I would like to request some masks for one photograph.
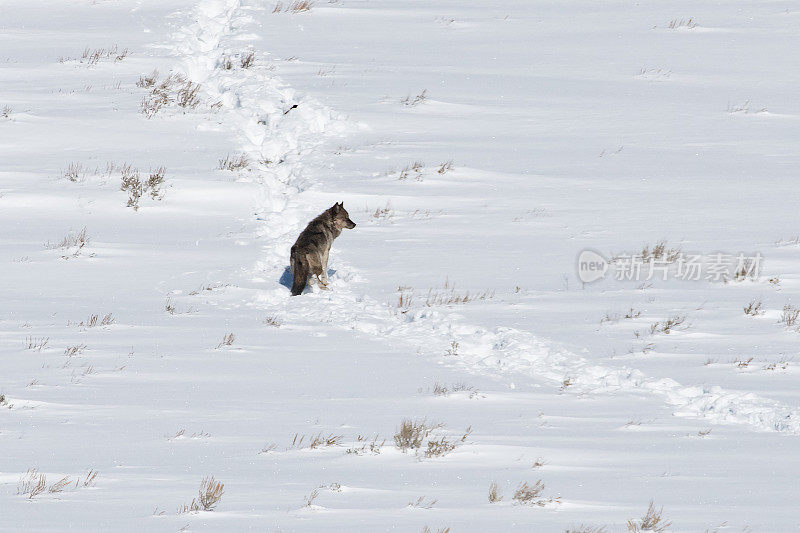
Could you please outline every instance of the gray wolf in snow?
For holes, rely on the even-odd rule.
[[[302,293],[310,276],[315,276],[323,289],[327,289],[327,277],[329,253],[334,240],[339,236],[344,228],[351,229],[357,226],[350,218],[348,213],[341,202],[335,204],[311,221],[291,248],[290,261],[293,277],[292,295],[298,295]]]

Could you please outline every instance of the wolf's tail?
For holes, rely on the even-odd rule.
[[[291,292],[292,296],[300,295],[305,288],[308,279],[309,271],[309,267],[305,258],[300,257],[296,257],[294,253],[291,256],[291,265],[293,273],[293,284]]]

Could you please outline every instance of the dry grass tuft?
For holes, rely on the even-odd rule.
[[[219,349],[223,347],[224,346],[231,346],[234,342],[236,337],[235,337],[234,333],[231,332],[223,336],[223,337],[222,341],[218,344],[217,349]]]
[[[606,533],[606,529],[605,526],[586,526],[582,524],[576,527],[571,527],[564,532],[566,533]]]
[[[669,29],[673,29],[685,28],[689,29],[696,28],[697,24],[692,18],[686,19],[680,18],[682,19],[674,19],[670,21],[669,25]]]
[[[414,97],[408,96],[401,100],[402,103],[407,106],[413,107],[425,102],[427,95],[427,89],[423,89],[419,94]]]
[[[401,423],[401,427],[394,436],[395,445],[404,453],[410,449],[414,450],[417,455],[425,442],[427,446],[422,455],[427,458],[441,457],[451,452],[458,446],[465,442],[472,430],[469,426],[458,440],[450,440],[445,436],[432,439],[428,439],[434,431],[443,427],[443,424],[428,424],[425,420],[419,421],[414,421],[410,419],[404,419]]]
[[[118,169],[121,173],[121,179],[120,190],[127,192],[128,196],[127,207],[132,207],[134,211],[138,211],[141,198],[148,192],[153,200],[161,200],[164,196],[163,186],[164,184],[166,168],[161,166],[150,172],[149,176],[146,181],[142,179],[138,169],[126,164]]]
[[[469,399],[473,399],[480,396],[480,392],[473,386],[460,382],[455,383],[449,386],[437,382],[434,386],[433,393],[436,396],[448,396],[451,394],[462,392],[466,394]]]
[[[785,327],[794,327],[796,324],[799,317],[800,319],[800,308],[795,307],[790,304],[786,304],[783,309],[780,321]]]
[[[224,492],[224,484],[215,480],[214,475],[203,479],[198,493],[198,497],[193,499],[189,505],[185,505],[178,509],[178,514],[189,513],[196,513],[200,511],[213,511],[221,499]]]
[[[12,109],[8,105],[4,105],[4,106],[0,112],[0,118],[2,118],[6,119],[10,118],[10,114],[12,113]]]
[[[751,316],[757,316],[764,313],[762,309],[762,302],[759,300],[753,300],[743,307],[743,309],[745,314]]]
[[[83,483],[82,481],[82,486],[86,488],[94,486],[97,477],[99,473],[91,468],[85,477]],[[76,481],[76,486],[80,482],[80,478]]]
[[[545,488],[540,479],[535,484],[531,486],[528,482],[524,482],[519,485],[513,496],[513,500],[521,504],[527,504],[532,505],[538,503],[538,498]]]
[[[448,290],[429,289],[425,304],[429,307],[441,305],[449,305],[467,303],[476,300],[481,300],[492,299],[495,294],[493,290],[484,290],[471,295],[469,291],[465,293],[456,293],[455,285]]]
[[[281,327],[283,323],[283,321],[277,316],[279,315],[270,315],[264,319],[264,323],[267,325],[274,327]]]
[[[88,244],[90,239],[88,239],[86,226],[76,233],[71,231],[58,243],[51,243],[48,241],[44,246],[48,249],[62,249],[77,248],[75,252],[71,254],[76,257],[87,243]]]
[[[435,533],[451,533],[451,529],[450,527],[447,527],[443,528],[438,528]],[[428,525],[424,526],[421,533],[434,533]]]
[[[402,420],[400,428],[394,436],[394,440],[396,447],[400,449],[403,453],[410,449],[418,450],[422,446],[424,439],[428,437],[434,429],[442,426],[438,425],[427,425],[426,420],[418,421],[414,421],[409,419]]]
[[[77,345],[69,346],[65,348],[64,355],[70,357],[76,355],[80,355],[87,347],[87,345],[82,343]]]
[[[128,49],[126,48],[121,50],[120,51],[116,45],[108,48],[99,48],[95,49],[85,48],[78,62],[91,66],[95,65],[104,59],[113,59],[114,62],[118,62],[124,60],[128,54]],[[60,58],[61,62],[68,60],[68,58]]]
[[[67,487],[71,482],[70,476],[65,476],[48,488],[48,492],[53,493],[57,493],[63,491],[65,487]]]
[[[442,175],[453,169],[453,160],[449,160],[449,161],[442,163],[437,171],[438,174]]]
[[[82,164],[78,162],[70,163],[67,169],[62,173],[63,177],[73,182],[83,181],[85,177],[85,170]]]
[[[408,507],[417,508],[428,509],[432,509],[439,499],[426,498],[425,496],[421,496],[415,500],[408,503]]]
[[[149,119],[156,115],[164,106],[177,105],[186,109],[195,109],[200,106],[202,102],[199,96],[200,85],[187,79],[185,75],[180,73],[174,73],[169,75],[161,81],[157,80],[158,72],[154,71],[149,75],[140,77],[137,86],[149,89],[149,93],[143,100],[141,104],[141,112]],[[216,108],[219,104],[212,104],[211,109]]]
[[[647,512],[638,523],[632,519],[628,521],[627,526],[629,533],[638,533],[643,531],[664,532],[672,523],[668,521],[664,521],[662,517],[663,507],[658,510],[655,509],[654,503],[651,499]]]
[[[246,69],[250,67],[254,64],[256,55],[254,51],[250,51],[240,56],[240,64],[241,68]]]
[[[672,330],[682,325],[686,321],[686,316],[675,316],[670,318],[663,322],[656,322],[650,325],[650,334],[653,335],[659,333],[670,334]]]
[[[527,482],[523,482],[519,485],[512,498],[514,502],[520,505],[543,506],[549,503],[561,501],[559,497],[553,498],[542,498],[541,496],[545,486],[539,479],[535,484],[531,485]]]
[[[107,326],[112,324],[115,322],[115,318],[112,313],[108,313],[101,318],[99,315],[95,314],[90,315],[88,319],[77,324],[80,327],[89,328],[99,326]]]
[[[17,490],[17,494],[22,495],[27,495],[29,499],[32,499],[46,490],[46,478],[45,474],[40,474],[37,468],[28,469],[26,473],[22,475],[18,483]]]
[[[307,0],[300,0],[289,4],[285,6],[282,2],[278,2],[271,13],[279,13],[283,12],[298,13],[309,11],[314,7],[314,2]]]
[[[319,448],[328,447],[339,446],[343,438],[343,435],[330,434],[324,437],[321,432],[316,435],[312,435],[309,439],[306,435],[295,434],[292,444],[292,448],[299,449],[308,448],[312,450]],[[307,444],[303,445],[305,441]]]
[[[354,446],[346,450],[346,454],[361,455],[371,454],[374,455],[379,455],[383,446],[385,445],[386,439],[381,439],[380,435],[376,434],[371,440],[368,436],[358,435]]]
[[[224,484],[220,482],[217,482],[213,476],[209,478],[204,478],[201,484],[198,495],[201,506],[206,511],[213,511],[218,504],[224,492]]]
[[[135,85],[140,88],[149,88],[153,87],[156,83],[158,79],[158,70],[154,70],[151,74],[147,75],[141,75]]]
[[[425,164],[419,161],[414,161],[412,165],[407,165],[399,172],[398,180],[403,181],[407,180],[412,173],[415,175],[415,181],[422,181],[422,175]]]
[[[25,349],[33,351],[41,352],[48,345],[49,341],[49,337],[39,337],[27,336],[24,342]]]
[[[247,154],[243,153],[236,156],[226,155],[225,159],[220,159],[218,168],[221,170],[235,171],[240,170],[247,170],[250,165],[250,160]]]
[[[490,486],[490,490],[489,492],[488,499],[490,503],[498,503],[502,501],[503,497],[499,492],[499,490],[497,482],[492,482]]]

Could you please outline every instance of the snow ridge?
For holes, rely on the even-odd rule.
[[[800,435],[800,410],[751,393],[727,390],[716,386],[685,386],[671,379],[652,378],[633,368],[599,366],[523,331],[502,327],[489,330],[464,323],[456,313],[423,307],[401,311],[358,293],[351,282],[358,280],[357,270],[337,259],[338,272],[330,278],[333,290],[291,299],[287,288],[276,283],[272,289],[254,291],[254,306],[283,314],[289,322],[313,321],[315,316],[334,316],[341,327],[376,336],[396,338],[415,346],[422,355],[441,357],[450,343],[458,342],[458,354],[446,359],[470,372],[517,373],[540,377],[556,384],[570,383],[565,392],[582,394],[626,391],[657,395],[675,408],[675,415],[705,419],[710,422],[743,424],[757,430],[769,430]],[[305,175],[305,160],[329,133],[344,134],[350,128],[342,118],[307,96],[299,95],[264,68],[229,70],[221,68],[222,59],[235,50],[226,50],[226,44],[251,18],[242,12],[242,0],[202,0],[195,11],[197,21],[177,34],[175,49],[183,62],[183,69],[192,80],[202,84],[209,100],[222,102],[221,121],[241,138],[242,151],[255,163],[257,171],[249,173],[260,186],[261,196],[255,199],[258,237],[264,244],[263,259],[254,267],[253,278],[260,279],[266,271],[277,278],[286,268],[289,247],[306,221],[316,214],[303,205],[301,193],[313,185]]]

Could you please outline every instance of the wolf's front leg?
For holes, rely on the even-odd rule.
[[[323,287],[327,289],[328,281],[328,262],[330,251],[329,247],[324,254],[322,258],[322,267],[321,282]]]

